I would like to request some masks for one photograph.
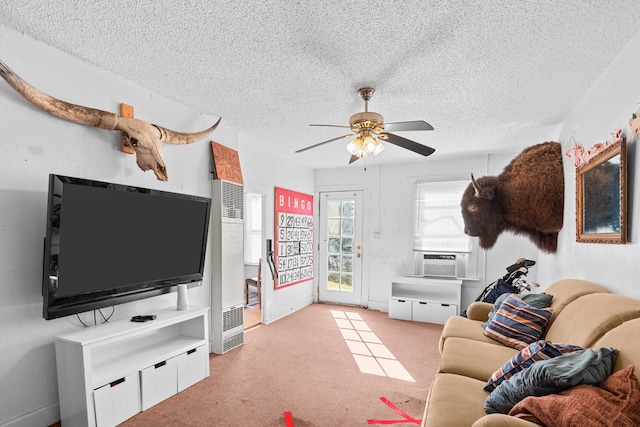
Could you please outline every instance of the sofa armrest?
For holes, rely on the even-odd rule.
[[[540,427],[539,425],[522,419],[507,415],[503,414],[489,414],[477,420],[471,427]]]
[[[467,309],[467,316],[469,319],[486,322],[488,319],[489,312],[493,309],[493,304],[488,303],[484,302],[480,302],[476,301],[469,305]]]

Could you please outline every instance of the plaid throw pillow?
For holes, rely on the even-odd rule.
[[[496,388],[500,383],[508,379],[516,373],[527,368],[537,361],[549,359],[568,353],[582,349],[581,347],[567,344],[554,344],[544,340],[540,340],[530,344],[511,359],[505,363],[502,367],[495,371],[489,379],[484,389],[490,392]]]
[[[531,343],[539,340],[552,314],[552,308],[546,308],[540,309],[531,306],[515,295],[513,294],[507,297],[501,305],[493,318],[488,323],[484,331],[485,335],[500,342],[506,346],[521,350]]]

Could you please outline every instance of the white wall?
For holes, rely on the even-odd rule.
[[[640,214],[638,189],[640,177],[637,166],[640,156],[637,146],[640,140],[629,135],[627,123],[632,114],[640,109],[640,55],[640,33],[638,31],[578,103],[564,123],[560,137],[564,152],[572,146],[570,140],[572,136],[587,149],[596,143],[606,141],[614,129],[626,127],[629,169],[628,182],[628,219],[629,231],[627,245],[582,243],[575,242],[576,221],[575,184],[575,170],[572,158],[565,157],[564,165],[565,177],[565,203],[564,226],[560,234],[558,254],[541,256],[539,276],[545,283],[565,277],[572,277],[590,280],[602,285],[613,292],[640,298],[640,287],[637,283],[640,272],[640,264],[636,261],[640,258],[639,233]]]
[[[363,285],[364,301],[369,308],[387,311],[390,294],[391,277],[408,273],[407,263],[411,256],[413,199],[415,182],[422,179],[441,180],[469,179],[470,173],[477,177],[499,174],[517,153],[443,159],[437,157],[437,151],[433,156],[415,163],[363,167],[357,164],[343,168],[316,170],[316,197],[319,192],[361,189],[365,192],[364,208],[365,213],[363,247]],[[525,238],[504,233],[490,252],[480,251],[478,270],[480,280],[464,281],[462,310],[480,294],[484,286],[506,273],[505,268],[519,257],[536,259],[537,251],[534,245]],[[381,239],[373,240],[373,233],[379,233]],[[532,270],[531,278],[535,281],[535,270]]]
[[[286,158],[271,152],[262,151],[256,143],[247,139],[240,135],[241,168],[243,172],[245,192],[255,193],[263,195],[263,209],[262,282],[262,292],[265,303],[262,307],[262,323],[269,323],[308,305],[313,302],[313,281],[304,282],[296,285],[274,290],[274,283],[267,263],[266,240],[271,238],[272,246],[274,241],[275,207],[274,202],[275,186],[306,194],[313,194],[314,184],[314,175],[313,170],[295,163],[295,158]]]
[[[239,151],[245,179],[249,184],[269,188],[295,182],[295,191],[313,192],[313,171],[302,167],[286,166],[274,171],[271,165],[287,163],[275,155],[255,154],[240,143],[237,132],[227,127],[223,121],[208,139],[186,146],[166,146],[163,157],[167,166],[169,182],[159,182],[151,171],[143,172],[136,165],[135,156],[119,153],[119,133],[80,125],[59,119],[31,105],[2,80],[0,84],[0,115],[2,119],[0,146],[0,286],[2,293],[0,305],[0,426],[25,427],[51,425],[59,420],[57,384],[53,337],[80,328],[75,316],[46,321],[42,317],[41,285],[43,240],[45,233],[48,174],[53,173],[210,197],[212,161],[210,139]],[[136,117],[179,131],[190,132],[208,128],[216,119],[185,107],[5,27],[0,25],[0,59],[26,80],[43,91],[67,101],[118,113],[120,102],[134,105]],[[309,284],[269,296],[273,308],[267,317],[272,320],[298,308],[310,300],[311,288]],[[176,293],[116,306],[113,319],[127,318],[134,314],[147,313],[175,304]],[[207,258],[202,285],[188,289],[190,304],[208,306],[210,299],[210,262]],[[113,221],[126,221],[131,213],[124,212]],[[273,213],[273,190],[269,205],[265,207]],[[92,321],[94,316],[85,315],[85,320]],[[296,180],[287,179],[290,173]]]

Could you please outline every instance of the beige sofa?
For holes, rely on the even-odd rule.
[[[422,424],[429,427],[538,426],[534,423],[503,414],[486,414],[483,404],[490,393],[483,389],[492,373],[519,352],[483,335],[482,325],[493,305],[476,301],[468,308],[468,318],[452,317],[444,325],[440,342],[441,362],[439,370],[430,388]],[[640,300],[610,293],[599,285],[584,280],[568,279],[554,283],[544,291],[554,296],[551,305],[553,313],[541,339],[560,344],[571,344],[593,349],[601,347],[615,348],[619,351],[614,370],[618,371],[628,366],[640,367]],[[640,378],[640,369],[636,369],[635,375]]]

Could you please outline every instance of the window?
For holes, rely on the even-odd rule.
[[[258,264],[261,257],[262,229],[262,196],[259,194],[247,193],[245,207],[246,207],[245,224],[245,263]]]
[[[471,239],[464,234],[464,223],[462,218],[460,204],[462,195],[470,182],[466,180],[459,181],[417,182],[416,189],[414,220],[413,247],[414,251],[455,252],[470,252],[472,248]]]

